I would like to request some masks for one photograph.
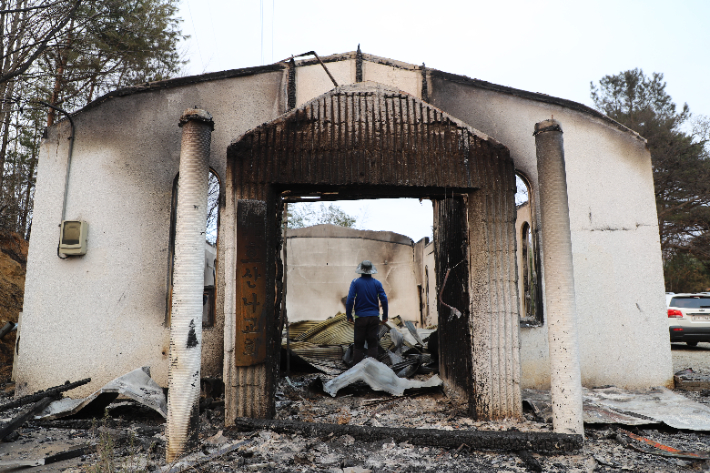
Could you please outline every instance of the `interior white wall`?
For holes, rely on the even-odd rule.
[[[342,299],[347,297],[351,281],[359,276],[355,271],[359,263],[366,259],[371,260],[378,272],[373,277],[381,282],[388,297],[390,317],[400,315],[404,320],[419,321],[420,315],[413,242],[410,238],[393,232],[365,231],[329,225],[318,225],[312,227],[288,230],[287,237],[287,289],[286,304],[289,321],[308,320],[324,320],[346,310]]]

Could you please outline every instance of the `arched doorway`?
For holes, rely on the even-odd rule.
[[[513,163],[505,146],[411,95],[367,82],[339,87],[245,134],[228,148],[227,203],[224,217],[234,239],[227,247],[226,256],[233,282],[227,285],[225,308],[225,372],[227,423],[236,416],[271,417],[274,411],[274,390],[281,323],[280,305],[282,268],[279,259],[282,195],[315,193],[343,198],[387,197],[426,197],[435,200],[437,291],[440,295],[440,344],[441,373],[448,393],[468,406],[470,413],[480,418],[519,417],[521,410],[519,381],[517,276],[515,254],[515,179]]]

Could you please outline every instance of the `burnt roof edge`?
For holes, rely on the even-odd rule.
[[[287,68],[286,64],[282,63],[276,63],[269,65],[237,69],[169,79],[116,89],[94,100],[85,106],[70,115],[74,116],[91,109],[115,97],[122,97],[142,93],[207,82],[247,76],[271,72],[279,72]]]
[[[163,80],[145,84],[118,89],[110,92],[98,98],[75,112],[70,114],[74,116],[91,109],[113,98],[211,81],[254,75],[263,73],[284,71],[288,67],[286,61],[281,61],[269,65],[243,68]],[[585,105],[569,100],[555,97],[540,93],[526,91],[467,77],[430,68],[425,68],[431,76],[482,89],[502,93],[530,100],[552,104],[577,111],[597,118],[609,124],[623,132],[630,134],[646,144],[647,140],[634,131],[594,109]],[[414,71],[420,70],[421,66],[406,63],[362,52],[363,60],[366,61]],[[352,51],[320,57],[324,63],[336,62],[355,58],[357,51]],[[302,66],[318,64],[316,59],[296,60],[296,66]]]
[[[538,93],[495,84],[482,80],[470,78],[466,76],[449,73],[433,69],[429,69],[431,76],[441,78],[448,81],[470,86],[481,89],[488,90],[526,99],[560,106],[569,109],[595,117],[609,124],[623,132],[630,134],[644,143],[648,143],[646,139],[633,130],[616,121],[596,110],[583,104],[569,100]]]

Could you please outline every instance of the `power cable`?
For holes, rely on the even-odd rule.
[[[197,37],[197,30],[194,23],[194,19],[190,8],[189,0],[187,0],[186,3],[190,17],[193,28],[193,30],[195,38],[195,42],[197,46],[198,51],[198,55],[199,55],[202,67],[202,73],[206,72],[205,71],[205,67],[203,59],[201,53],[201,51]]]

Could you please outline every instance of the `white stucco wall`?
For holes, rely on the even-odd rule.
[[[18,393],[24,393],[91,376],[92,383],[71,392],[72,396],[85,395],[117,376],[146,364],[159,384],[167,386],[169,329],[165,326],[168,252],[172,186],[178,169],[181,131],[177,122],[183,111],[196,106],[209,111],[214,117],[210,164],[224,181],[227,143],[251,128],[282,114],[281,103],[283,74],[279,72],[203,83],[115,98],[75,116],[76,136],[67,201],[67,219],[85,219],[89,224],[87,255],[61,261],[56,255],[67,154],[68,122],[51,129],[41,148],[26,283],[26,290],[17,374]],[[220,376],[222,371],[224,266],[218,264],[216,325],[203,330],[203,376]]]
[[[296,67],[296,107],[299,107],[314,98],[327,92],[335,87],[329,76],[320,64],[316,63],[303,67]],[[355,63],[354,59],[347,59],[337,62],[328,62],[325,64],[328,70],[335,79],[338,85],[345,85],[355,82]]]
[[[422,277],[424,293],[423,302],[425,306],[425,310],[429,309],[425,314],[425,321],[424,326],[432,326],[438,324],[438,296],[436,282],[436,272],[434,250],[434,242],[429,242],[424,249],[423,256]]]
[[[186,108],[200,107],[214,115],[211,164],[224,183],[226,146],[249,130],[285,112],[287,70],[182,85],[109,99],[76,115],[77,132],[66,217],[90,222],[88,253],[84,257],[61,260],[56,255],[68,142],[68,122],[51,128],[41,150],[16,378],[19,394],[90,376],[92,384],[72,392],[73,396],[85,395],[116,376],[142,365],[149,365],[157,382],[167,386],[168,329],[165,322],[170,204],[173,179],[178,169],[180,133],[177,120]],[[671,382],[671,360],[663,296],[664,290],[650,160],[642,140],[600,118],[560,105],[435,77],[428,80],[430,103],[508,146],[517,168],[528,176],[536,194],[537,178],[533,124],[554,115],[564,129],[583,381],[585,385],[615,384],[633,388]],[[321,295],[328,298],[322,309],[327,318],[340,310],[356,265],[371,248],[354,251],[347,238],[339,242],[321,241],[314,258],[335,266],[318,294],[303,285],[313,274],[306,255],[299,261],[296,250],[289,248],[289,285],[287,303]],[[219,238],[216,325],[203,331],[204,375],[221,374],[224,313],[233,314],[234,306],[229,300],[233,283],[234,226],[223,219]],[[410,283],[403,244],[389,254],[373,258],[392,303],[391,313],[415,320],[419,318],[418,294],[410,295],[393,281],[416,288],[413,275]],[[521,329],[522,386],[544,387],[549,381],[547,327]],[[421,70],[386,61],[363,63],[363,80],[375,80],[419,96],[421,89]],[[314,64],[297,68],[297,103],[301,104],[334,87],[320,65]],[[341,84],[355,81],[354,53],[345,60],[325,63]],[[426,247],[430,284],[430,314],[436,314],[436,290],[432,243]],[[289,319],[302,317],[289,304]]]
[[[539,202],[537,183],[537,166],[533,128],[536,123],[552,116],[563,125],[572,237],[577,314],[583,384],[589,386],[612,384],[631,388],[671,384],[672,380],[671,356],[665,309],[662,265],[656,216],[650,155],[642,139],[600,118],[559,105],[437,78],[430,82],[431,103],[499,141],[509,148],[516,167],[529,177],[535,194],[534,202]],[[549,386],[549,369],[547,327],[545,323],[541,328],[521,328],[522,387]],[[541,237],[540,245],[543,255],[545,244]],[[539,207],[535,210],[539,220]]]
[[[376,82],[396,87],[405,92],[418,98],[421,98],[421,71],[417,71],[403,68],[404,64],[398,63],[392,60],[389,65],[376,62],[363,61],[363,80]]]
[[[370,259],[379,273],[373,276],[381,282],[388,297],[390,317],[399,315],[406,320],[419,321],[420,315],[412,240],[405,236],[390,232],[365,231],[329,225],[318,225],[313,227],[289,230],[287,238],[287,310],[289,321],[308,320],[323,320],[345,310],[343,298],[347,297],[351,281],[360,276],[354,272],[361,260]]]

